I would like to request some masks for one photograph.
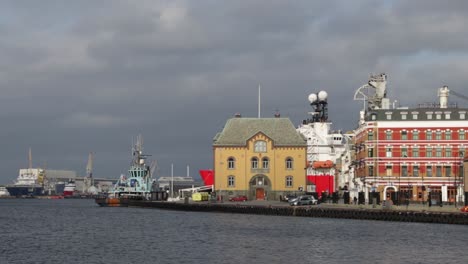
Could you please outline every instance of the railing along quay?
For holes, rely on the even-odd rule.
[[[468,213],[454,212],[416,211],[396,209],[377,209],[355,208],[338,208],[318,206],[296,206],[298,207],[286,206],[258,205],[243,204],[209,203],[194,203],[172,202],[150,201],[128,201],[128,206],[173,210],[203,212],[233,213],[244,214],[254,214],[280,216],[313,217],[352,219],[387,221],[411,222],[468,225]]]

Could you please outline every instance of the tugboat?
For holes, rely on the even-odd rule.
[[[142,139],[139,135],[136,143],[132,149],[133,157],[131,165],[128,171],[127,175],[121,175],[119,179],[107,196],[95,198],[95,202],[100,206],[112,206],[110,207],[124,206],[128,206],[128,200],[150,200],[153,192],[153,187],[155,182],[152,178],[152,169],[145,162],[146,158],[151,155],[143,155]]]

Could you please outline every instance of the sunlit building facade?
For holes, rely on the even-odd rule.
[[[214,160],[214,191],[225,199],[238,195],[246,195],[249,200],[278,200],[287,193],[305,191],[306,181],[306,163],[307,157],[306,153],[307,147],[306,139],[297,131],[291,121],[287,118],[282,118],[278,116],[274,118],[243,118],[238,115],[228,120],[222,131],[215,136],[213,144]]]

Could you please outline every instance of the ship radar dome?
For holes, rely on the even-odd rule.
[[[317,100],[317,94],[313,93],[311,93],[308,97],[309,102],[312,103],[316,102]]]
[[[319,101],[326,101],[328,96],[327,92],[322,90],[322,92],[321,90],[318,94],[318,97]]]

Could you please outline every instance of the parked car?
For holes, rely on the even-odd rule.
[[[243,195],[238,195],[240,196],[237,196],[229,198],[229,201],[236,202],[244,202],[248,200],[247,196]]]
[[[288,202],[293,199],[296,198],[297,198],[297,196],[293,194],[286,194],[288,195],[282,196],[282,201]]]
[[[289,204],[293,206],[306,205],[317,205],[318,203],[318,201],[314,196],[310,195],[303,195],[289,201]]]

